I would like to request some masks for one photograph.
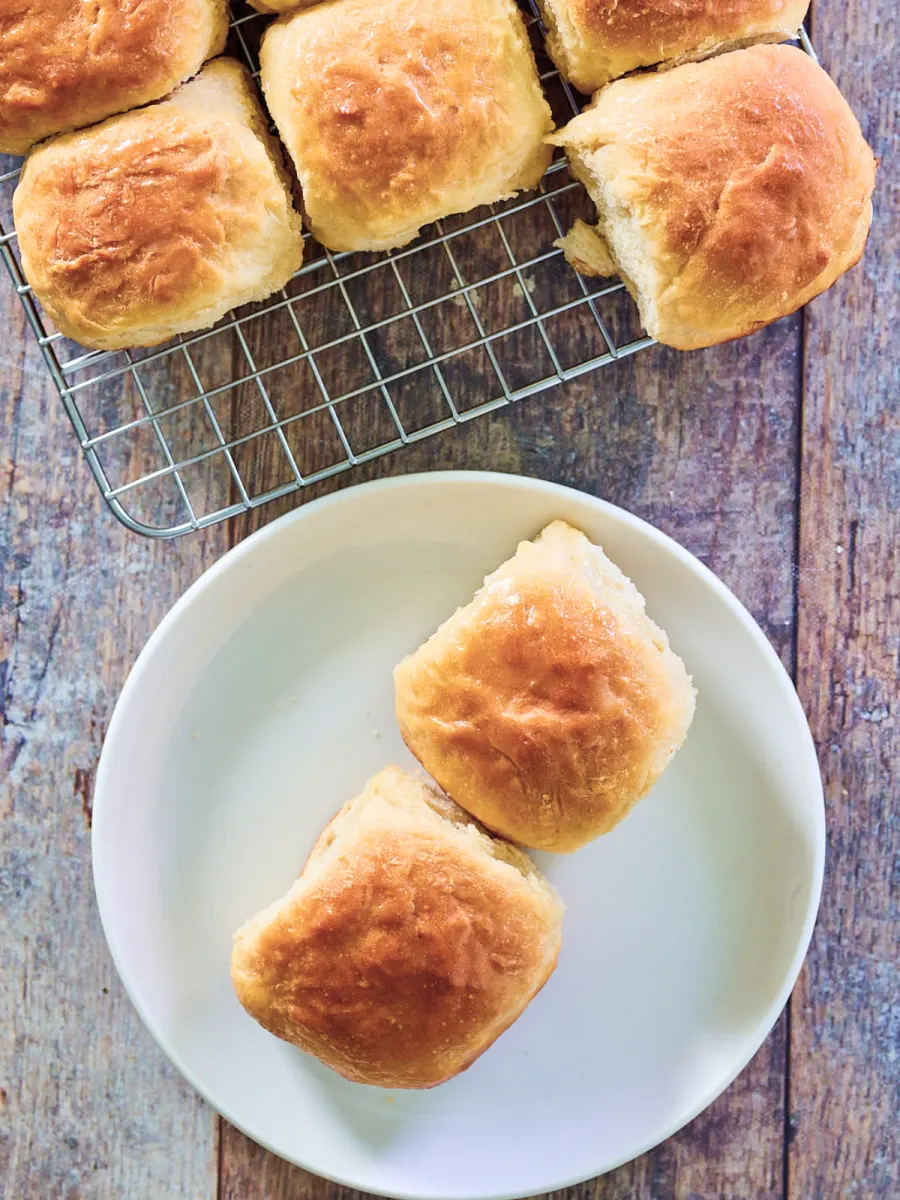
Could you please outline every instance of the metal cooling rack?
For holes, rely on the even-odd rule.
[[[568,177],[563,157],[552,162],[537,192],[434,224],[414,245],[386,254],[331,253],[308,238],[303,265],[286,288],[263,302],[234,311],[212,329],[142,352],[87,352],[52,329],[21,272],[11,214],[11,198],[18,172],[15,161],[0,159],[0,250],[92,473],[110,509],[128,528],[151,537],[171,537],[216,523],[629,355],[651,344],[621,283],[587,281],[570,269],[553,243],[577,217],[593,218],[582,188]],[[545,89],[558,125],[580,112],[581,103],[543,53],[543,32],[533,0],[522,0]],[[266,18],[235,2],[228,50],[258,72],[256,52]]]

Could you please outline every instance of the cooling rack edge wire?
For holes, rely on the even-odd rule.
[[[284,291],[229,315],[213,328],[140,352],[88,352],[63,338],[46,320],[21,271],[11,215],[11,197],[19,167],[0,165],[0,252],[93,477],[113,514],[130,530],[153,538],[169,538],[209,526],[591,371],[651,345],[621,282],[584,279],[568,268],[554,243],[576,215],[590,215],[582,192],[557,156],[535,192],[430,226],[414,244],[384,255],[331,254],[308,239],[304,264]],[[559,125],[578,113],[584,103],[560,77],[543,52],[543,31],[534,0],[521,0],[543,82]],[[258,74],[256,49],[265,17],[235,2],[228,49]],[[800,44],[815,58],[805,29]]]

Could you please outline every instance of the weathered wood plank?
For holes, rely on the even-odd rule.
[[[809,309],[805,364],[799,582],[799,689],[817,739],[825,782],[829,835],[824,898],[810,956],[794,998],[789,1087],[793,1132],[789,1166],[790,1198],[820,1197],[888,1198],[900,1195],[900,1024],[898,962],[900,931],[897,870],[900,842],[897,778],[900,744],[897,685],[900,644],[900,433],[897,288],[900,281],[900,176],[897,164],[900,79],[896,49],[900,26],[895,5],[885,0],[852,0],[847,5],[817,4],[814,33],[820,55],[860,116],[863,129],[881,159],[873,233],[863,263]]]
[[[724,578],[756,615],[789,665],[792,659],[794,510],[797,458],[800,324],[795,318],[740,344],[690,356],[656,348],[565,388],[552,391],[371,464],[313,493],[400,471],[476,468],[519,472],[563,482],[606,497],[646,517],[687,545]],[[775,1200],[782,1196],[785,1044],[783,1020],[745,1073],[711,1109],[665,1146],[609,1176],[558,1196],[558,1200],[668,1200],[688,1196],[714,1200]],[[222,1123],[222,1200],[321,1200],[347,1194],[277,1160]],[[293,498],[235,522],[235,537],[241,537],[297,501]]]
[[[0,285],[0,324],[6,333],[0,356],[0,682],[2,773],[0,780],[0,1013],[0,1194],[18,1200],[115,1200],[173,1196],[210,1200],[216,1189],[217,1137],[215,1118],[163,1058],[133,1012],[113,969],[97,919],[91,876],[89,834],[93,777],[106,725],[127,670],[152,628],[184,587],[221,552],[223,533],[164,546],[130,535],[111,518],[94,486],[5,275]]]

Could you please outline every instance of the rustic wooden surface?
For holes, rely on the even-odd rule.
[[[737,345],[688,356],[658,348],[354,472],[316,493],[381,475],[442,467],[500,469],[560,480],[620,503],[665,529],[708,563],[749,606],[796,677],[820,752],[828,805],[829,855],[824,901],[807,966],[786,1014],[749,1067],[710,1109],[662,1147],[610,1175],[557,1195],[556,1200],[887,1200],[900,1195],[900,1047],[897,898],[900,627],[900,348],[896,332],[900,207],[898,200],[896,17],[890,0],[820,1],[813,30],[820,54],[850,98],[883,162],[876,225],[864,263],[804,313]],[[0,835],[0,1194],[13,1200],[215,1200],[350,1200],[354,1195],[280,1162],[216,1118],[164,1060],[125,999],[103,942],[92,894],[89,851],[92,781],[106,724],[129,666],[169,604],[226,548],[281,510],[278,506],[174,543],[152,543],[129,534],[109,517],[93,486],[10,288],[0,280],[0,467],[5,504],[0,517],[0,712],[3,764]],[[249,467],[266,476],[265,454]]]

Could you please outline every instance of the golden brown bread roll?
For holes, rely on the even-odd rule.
[[[661,342],[684,350],[706,346],[744,336],[798,309],[826,289],[861,257],[871,222],[876,163],[855,118],[836,86],[808,55],[790,46],[758,46],[660,73],[635,76],[612,83],[595,97],[594,104],[551,139],[566,149],[572,172],[585,184],[599,212],[596,232],[582,224],[561,243],[575,268],[591,273],[618,273],[636,299],[645,329]]]
[[[320,0],[248,0],[249,4],[259,12],[266,14],[280,14],[300,8],[310,7]]]
[[[547,50],[563,76],[588,95],[615,78],[639,68],[673,60],[684,61],[759,42],[781,42],[796,37],[805,17],[810,0],[715,0],[635,0],[538,0],[547,31]]]
[[[336,0],[281,18],[267,29],[261,49],[261,80],[271,114],[296,166],[309,225],[320,242],[334,250],[380,250],[401,246],[415,238],[421,227],[442,217],[499,200],[538,183],[551,154],[541,139],[553,128],[550,109],[542,94],[523,19],[511,0]]]
[[[613,828],[653,785],[685,737],[694,712],[694,692],[683,664],[670,648],[665,634],[645,614],[643,597],[617,567],[579,531],[556,520],[533,542],[522,542],[514,556],[490,575],[472,602],[459,610],[395,670],[397,718],[406,744],[447,793],[491,829],[523,845],[558,852],[569,852]]]
[[[168,100],[42,144],[28,157],[12,202],[24,273],[45,310],[61,332],[86,346],[107,349],[158,344],[179,333],[209,327],[234,306],[262,299],[285,284],[302,261],[302,231],[276,141],[270,137],[247,70],[232,59],[215,60]]]
[[[247,1012],[273,1034],[302,1048],[351,1081],[393,1088],[428,1088],[445,1081],[471,1065],[521,1013],[553,972],[559,950],[563,904],[525,853],[481,831],[469,817],[427,783],[392,766],[369,781],[362,794],[343,808],[324,831],[290,892],[242,926],[235,935],[230,972],[236,993]]]
[[[224,49],[228,24],[228,0],[94,0],[93,4],[65,0],[5,0],[0,11],[0,153],[24,154],[34,142],[63,130],[82,127],[162,97],[198,71],[203,62]]]

